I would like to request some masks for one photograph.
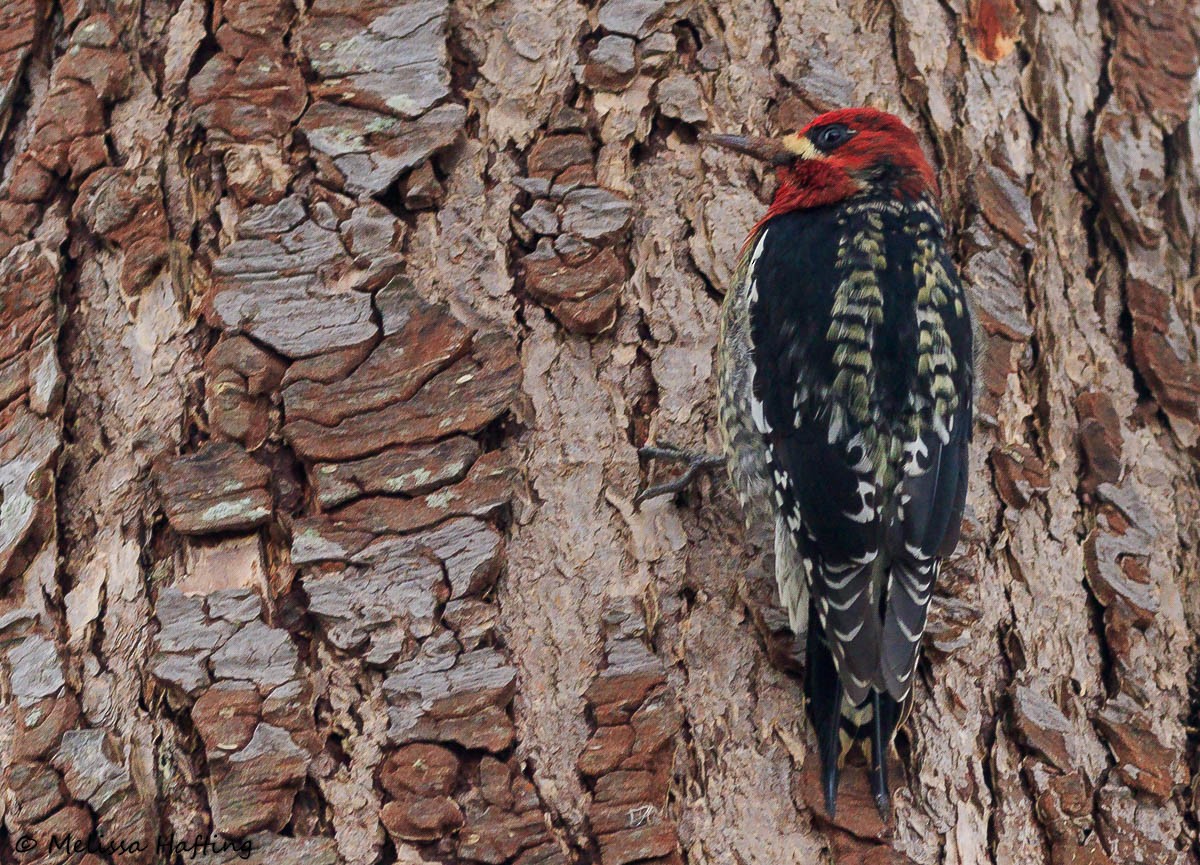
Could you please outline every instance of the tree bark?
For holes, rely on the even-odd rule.
[[[1200,9],[1181,0],[1038,3],[1009,0],[734,0],[730,2],[515,0],[4,0],[0,23],[0,862],[56,862],[485,863],[489,865],[805,863],[1198,863],[1194,693],[1200,532],[1200,108],[1196,105]],[[826,108],[867,103],[901,114],[935,160],[954,250],[981,321],[980,392],[964,538],[936,593],[914,714],[900,743],[893,825],[878,822],[861,768],[846,769],[837,821],[823,813],[797,663],[758,528],[747,530],[723,474],[680,496],[634,506],[636,490],[672,469],[638,464],[637,448],[648,441],[714,451],[713,357],[719,304],[744,237],[772,194],[770,171],[697,143],[697,131],[787,132]]]

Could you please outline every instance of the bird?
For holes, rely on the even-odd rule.
[[[726,466],[745,512],[773,522],[778,593],[792,630],[805,647],[805,704],[817,741],[826,811],[835,818],[839,777],[846,756],[857,744],[866,752],[872,797],[885,823],[891,814],[886,756],[914,703],[914,682],[931,596],[942,563],[958,543],[968,484],[968,450],[972,432],[975,333],[972,312],[948,246],[935,174],[914,133],[898,116],[861,106],[822,113],[795,132],[776,137],[705,134],[704,141],[774,166],[778,185],[766,213],[751,229],[722,305],[717,355],[718,418]]]

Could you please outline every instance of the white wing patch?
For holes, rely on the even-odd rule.
[[[929,456],[928,447],[922,438],[918,436],[917,438],[903,445],[903,453],[905,454],[904,475],[913,476],[924,474],[927,468],[922,466],[922,460],[927,460]]]
[[[750,400],[752,418],[756,428],[761,434],[771,434],[772,428],[765,417],[764,408],[764,404],[751,393]]]
[[[865,625],[865,620],[860,620],[857,625],[848,632],[844,632],[836,627],[832,629],[834,635],[841,641],[845,643],[849,643],[855,638]]]
[[[919,589],[914,585],[910,585],[907,580],[901,579],[901,584],[908,595],[918,607],[923,607],[930,601],[930,592],[928,586],[923,590]]]
[[[829,601],[830,608],[843,612],[849,609],[852,605],[856,603],[865,591],[866,586],[864,586],[843,602]]]
[[[862,432],[859,432],[846,443],[846,449],[848,456],[853,457],[856,450],[859,452],[859,457],[856,463],[850,467],[853,472],[860,474],[864,474],[872,468],[873,463],[869,453],[866,440]]]
[[[749,398],[752,419],[756,429],[762,434],[767,435],[773,431],[765,416],[763,403],[753,394],[753,383],[758,375],[752,352],[748,364],[748,379],[751,384]],[[758,300],[756,268],[770,230],[766,228],[762,233],[752,253],[747,269],[750,281],[747,297],[748,317],[751,308]]]
[[[859,480],[857,492],[861,506],[859,512],[844,511],[844,515],[855,522],[865,524],[876,518],[876,510],[874,503],[876,490],[875,485],[867,481]]]

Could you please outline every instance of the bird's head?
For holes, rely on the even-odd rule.
[[[705,135],[707,142],[748,155],[776,166],[779,184],[766,219],[794,210],[813,208],[831,204],[864,194],[889,194],[902,198],[916,199],[927,193],[937,196],[936,179],[914,133],[896,116],[871,108],[849,108],[819,115],[799,131],[777,138],[722,135]]]

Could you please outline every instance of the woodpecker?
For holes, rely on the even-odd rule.
[[[797,132],[777,138],[711,135],[706,140],[775,166],[778,184],[771,206],[751,231],[723,305],[718,350],[719,418],[727,467],[745,511],[774,521],[777,588],[795,634],[806,637],[805,700],[818,743],[826,809],[835,816],[839,773],[846,755],[858,743],[868,752],[872,794],[885,822],[891,810],[885,756],[913,704],[913,682],[933,586],[942,560],[957,546],[968,480],[968,444],[972,434],[973,328],[968,301],[946,247],[935,177],[914,133],[895,116],[868,107],[823,113]]]

